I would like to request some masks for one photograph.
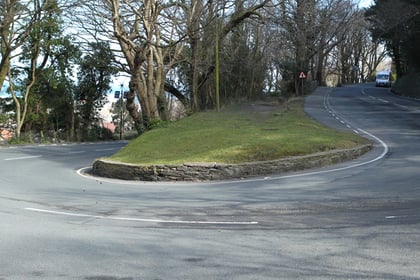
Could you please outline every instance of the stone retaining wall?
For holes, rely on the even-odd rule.
[[[129,180],[150,181],[206,181],[217,180],[236,179],[295,171],[325,166],[354,159],[370,150],[373,146],[369,144],[350,149],[328,151],[305,156],[291,157],[278,160],[259,162],[253,162],[241,164],[200,163],[188,163],[180,165],[158,165],[142,166],[131,164],[126,164],[103,160],[96,160],[93,165],[92,173],[97,176],[119,179]]]

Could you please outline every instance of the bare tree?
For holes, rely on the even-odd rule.
[[[199,91],[200,73],[202,68],[203,60],[202,62],[203,54],[203,31],[208,24],[204,21],[203,17],[205,13],[205,11],[202,0],[193,0],[188,3],[187,1],[183,1],[183,6],[187,21],[186,23],[187,33],[187,37],[189,41],[191,52],[190,58],[188,59],[190,67],[189,76],[190,85],[192,98],[192,107],[195,112],[199,109],[199,97],[198,93]],[[212,5],[212,1],[209,1],[208,7],[208,11],[214,10],[214,7]]]
[[[203,87],[209,79],[215,68],[214,41],[217,35],[222,45],[225,37],[237,26],[246,19],[254,16],[259,17],[258,10],[265,6],[268,0],[255,4],[251,4],[242,10],[231,9],[233,2],[217,2],[209,1],[205,7],[202,0],[184,1],[165,1],[149,0],[141,2],[136,1],[102,0],[98,6],[98,1],[89,1],[84,4],[84,19],[89,18],[89,23],[84,22],[84,29],[88,31],[92,37],[98,38],[102,36],[115,41],[121,54],[122,69],[130,75],[130,91],[127,98],[127,107],[131,115],[138,125],[138,131],[146,130],[153,119],[168,120],[166,97],[165,93],[169,92],[175,96],[186,106],[190,104],[194,111],[202,109],[203,100],[213,98],[212,89]],[[173,83],[169,83],[167,78],[170,71],[183,68],[185,81],[181,90]],[[141,113],[137,111],[134,103],[136,99],[140,102]]]
[[[29,105],[29,97],[38,78],[42,71],[46,66],[49,60],[51,47],[54,43],[52,41],[57,32],[59,32],[57,16],[60,12],[57,0],[34,0],[32,1],[6,1],[2,7],[1,14],[2,23],[0,31],[2,36],[1,45],[0,83],[3,84],[7,76],[9,84],[9,89],[15,104],[15,109],[17,125],[16,134],[17,138],[20,138],[21,130],[25,120]],[[19,92],[22,97],[19,99],[15,87],[15,81],[20,79]],[[22,65],[16,65],[12,66],[12,60],[18,57]]]
[[[194,111],[210,108],[217,108],[217,104],[229,102],[236,99],[252,97],[255,93],[260,94],[262,90],[256,73],[264,75],[265,69],[260,70],[259,65],[264,63],[265,59],[259,59],[262,47],[261,40],[261,29],[263,19],[262,10],[267,2],[253,3],[246,1],[237,1],[233,2],[219,3],[216,7],[210,6],[214,10],[207,9],[206,24],[202,24],[200,40],[200,48],[197,52],[188,69],[194,70],[197,75],[193,73],[193,80],[198,81],[197,93],[195,87],[191,87],[195,102]],[[199,68],[193,67],[194,60]]]
[[[179,34],[178,26],[180,11],[179,5],[173,2],[167,3],[155,0],[149,0],[140,2],[136,1],[104,0],[99,2],[95,1],[84,3],[84,18],[90,17],[90,26],[83,28],[97,39],[114,39],[122,56],[121,65],[122,70],[128,73],[130,77],[129,92],[127,99],[127,108],[136,124],[138,132],[146,130],[154,119],[168,119],[165,91],[165,79],[168,72],[179,59],[184,45]],[[141,107],[141,114],[137,110],[135,103],[136,98],[139,102]]]
[[[363,83],[374,77],[378,65],[388,56],[384,45],[379,43],[379,41],[373,39],[369,30],[370,28],[370,24],[364,16],[364,10],[358,10],[355,15],[355,17],[348,29],[350,39],[345,42],[351,46],[352,46],[352,57],[351,62],[353,63],[352,76],[352,80],[356,81],[359,77]]]
[[[358,9],[354,6],[353,2],[346,0],[328,0],[322,2],[318,8],[317,25],[316,31],[317,35],[316,40],[316,50],[314,70],[313,76],[319,85],[325,84],[325,62],[331,52],[345,37],[349,33],[356,32],[358,31],[351,27],[357,19],[357,13]]]
[[[299,95],[301,83],[297,76],[302,71],[306,73],[308,80],[316,81],[318,85],[325,84],[329,74],[335,73],[340,69],[349,74],[348,80],[351,80],[353,67],[358,63],[364,69],[366,62],[365,55],[366,45],[371,45],[366,36],[366,23],[363,17],[363,13],[352,0],[318,0],[312,1],[284,0],[276,8],[269,12],[269,22],[266,26],[265,35],[275,39],[268,40],[270,45],[269,50],[272,63],[271,68],[274,76],[281,74],[282,83],[274,83],[283,85],[283,91],[292,92]],[[345,65],[338,66],[339,62]]]
[[[24,44],[32,29],[37,22],[40,14],[44,10],[51,4],[48,0],[43,1],[5,0],[0,4],[0,39],[1,37],[0,46],[0,87],[2,87],[7,76],[10,71],[11,60],[19,55],[19,48]]]
[[[362,83],[373,79],[377,68],[384,60],[387,56],[387,52],[384,45],[379,43],[378,41],[372,40],[368,34],[366,34],[363,43],[363,48],[361,66],[361,75]]]

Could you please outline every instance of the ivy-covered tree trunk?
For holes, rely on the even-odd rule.
[[[111,77],[117,73],[117,70],[112,63],[114,56],[108,44],[105,42],[103,43],[93,43],[89,44],[90,49],[90,53],[82,58],[78,75],[79,82],[76,88],[76,101],[78,102],[80,111],[80,120],[83,139],[81,140],[89,140],[92,138],[97,138],[97,135],[92,135],[92,129],[96,127],[98,122],[98,110],[103,107],[103,102],[107,93],[110,88]]]

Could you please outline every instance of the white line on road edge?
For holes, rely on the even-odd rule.
[[[385,155],[389,152],[389,148],[387,144],[382,140],[378,137],[362,129],[358,128],[358,132],[359,131],[369,136],[375,140],[375,141],[379,142],[384,149],[381,155],[380,155],[376,158],[372,160],[367,162],[368,163],[374,162],[381,159],[385,157]]]
[[[108,216],[94,215],[74,213],[58,211],[54,211],[42,209],[32,208],[24,208],[25,210],[30,211],[44,213],[59,215],[77,217],[100,219],[114,220],[121,221],[129,221],[142,222],[155,223],[178,224],[189,224],[212,225],[257,225],[259,222],[246,222],[224,221],[218,221],[220,222],[214,221],[215,222],[209,221],[197,221],[175,220],[148,219],[140,218],[121,217],[113,216]]]
[[[98,149],[94,150],[97,152],[104,151],[108,151],[115,150],[118,148],[106,148],[102,149]]]
[[[202,183],[214,185],[225,184],[232,184],[248,182],[256,182],[274,180],[303,177],[331,173],[351,169],[370,164],[380,160],[384,158],[389,151],[388,145],[382,140],[378,137],[362,129],[358,128],[353,128],[353,132],[360,135],[364,134],[372,138],[382,146],[383,150],[381,154],[375,158],[367,161],[357,163],[342,167],[319,171],[309,172],[298,174],[276,176],[272,177],[256,178],[236,180],[226,181],[214,181],[204,182]],[[83,177],[91,179],[100,180],[100,181],[114,183],[130,185],[136,185],[140,183],[144,184],[152,184],[155,182],[133,181],[128,181],[113,179],[100,178],[93,176],[84,175],[84,171],[89,169],[92,167],[85,167],[77,170],[77,174]],[[329,104],[329,94],[324,96],[324,105],[328,110],[331,115],[336,116],[337,120],[341,120],[336,114]],[[345,122],[347,128],[351,129],[352,126],[349,123]],[[174,182],[160,182],[158,183],[173,184],[177,184]],[[365,93],[363,88],[362,93],[365,94]]]
[[[286,175],[270,177],[245,179],[226,181],[214,181],[204,182],[202,183],[214,185],[225,184],[223,185],[230,184],[249,182],[254,182],[274,180],[303,177],[331,173],[351,169],[370,164],[380,160],[384,158],[389,151],[388,145],[382,140],[376,136],[362,129],[358,128],[358,129],[353,131],[360,135],[361,133],[369,136],[379,143],[383,148],[382,153],[377,157],[367,161],[357,163],[342,167],[319,171],[309,172],[298,174]],[[133,181],[128,181],[113,179],[100,178],[93,176],[84,175],[84,171],[89,169],[92,167],[85,167],[77,170],[77,174],[83,177],[91,179],[99,180],[105,182],[116,183],[126,185],[136,185],[140,183],[144,185],[148,184],[152,184],[155,182]],[[173,184],[177,184],[174,182],[161,182],[159,183]]]
[[[382,146],[383,150],[381,154],[375,158],[370,160],[354,164],[339,168],[334,168],[332,169],[305,173],[301,174],[288,175],[275,177],[266,177],[263,179],[255,179],[251,181],[273,180],[287,178],[292,178],[308,176],[315,175],[330,173],[340,171],[346,170],[366,165],[373,163],[382,159],[386,156],[389,151],[388,145],[382,140],[378,137],[360,128],[357,128],[353,131],[360,135],[360,132],[372,138]],[[334,112],[330,106],[328,100],[328,95],[327,97],[327,101],[326,105]],[[241,182],[246,181],[245,179]]]
[[[39,158],[43,156],[39,155],[36,155],[38,156],[29,156],[23,157],[9,158],[3,159],[6,161],[21,160],[36,158]]]

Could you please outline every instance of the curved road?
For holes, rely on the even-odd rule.
[[[95,158],[115,153],[125,142],[100,143],[80,145],[24,146],[0,149],[0,279],[104,279],[310,279],[420,279],[420,102],[394,96],[386,89],[363,85],[333,89],[321,88],[307,98],[306,110],[309,115],[328,126],[361,134],[375,142],[375,149],[354,161],[316,170],[238,181],[203,183],[148,183],[105,180],[84,176],[80,169],[90,165]]]

